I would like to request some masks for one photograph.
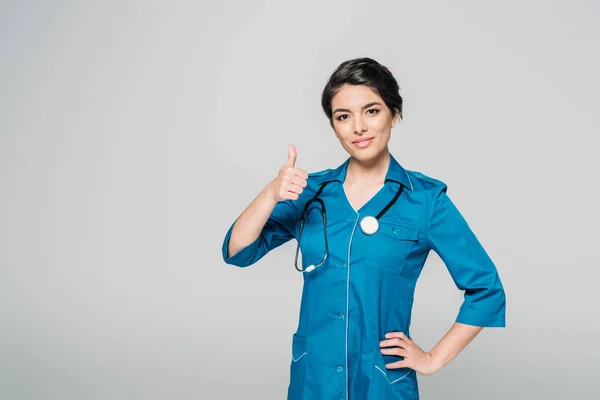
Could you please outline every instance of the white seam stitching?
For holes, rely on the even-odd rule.
[[[303,356],[307,354],[307,352],[305,352],[297,358],[295,359],[292,354],[292,359],[295,363],[296,362],[302,358]]]
[[[385,375],[383,376],[386,376],[387,379],[387,374],[385,374],[385,372],[380,368],[376,365],[375,367],[382,373]],[[388,380],[389,382],[389,379]]]
[[[355,210],[357,216],[353,230],[350,239],[348,247],[348,252],[347,275],[347,297],[346,306],[347,304],[346,311],[346,333],[345,337],[346,355],[346,383],[345,388],[346,396],[346,400],[348,400],[349,396],[348,391],[348,342],[349,306],[349,296],[350,274],[350,266],[351,262],[350,257],[350,252],[352,240],[354,235],[359,218],[359,213]]]
[[[405,171],[406,174],[408,179],[411,186],[411,190],[415,190],[413,188],[412,182],[409,175],[407,171]]]
[[[398,381],[402,379],[408,375],[411,371],[409,370],[405,375],[389,383],[392,384],[393,384]]]
[[[393,384],[398,381],[402,379],[408,375],[411,371],[410,369],[404,376],[403,376],[393,381],[390,381],[388,375],[376,365],[375,367],[384,375],[390,384]]]

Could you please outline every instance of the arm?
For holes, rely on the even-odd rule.
[[[247,266],[253,264],[261,258],[269,251],[283,244],[295,236],[296,213],[293,201],[298,199],[304,188],[307,184],[306,179],[309,175],[304,170],[294,167],[296,156],[295,148],[290,145],[288,160],[281,168],[276,178],[268,184],[234,222],[226,233],[222,248],[223,259],[226,263],[241,266]]]
[[[467,222],[447,195],[443,184],[432,202],[429,225],[428,237],[431,247],[442,259],[458,289],[464,290],[464,299],[455,321],[467,325],[486,327],[504,327],[506,302],[504,289],[495,265],[469,226]]]
[[[425,352],[416,344],[412,338],[408,338],[403,332],[390,332],[385,335],[387,339],[380,342],[381,350],[382,354],[400,356],[405,358],[403,360],[385,365],[388,368],[400,368],[407,367],[413,369],[423,375],[430,375],[441,369],[459,354],[479,333],[484,327],[468,325],[457,322],[455,322],[450,329],[431,351]]]
[[[455,322],[444,336],[429,353],[432,359],[432,372],[440,370],[460,353],[481,331],[484,327],[468,325],[457,322]]]
[[[269,183],[240,215],[233,224],[227,248],[226,258],[232,257],[242,249],[248,246],[257,240],[277,204],[274,194]]]
[[[293,238],[295,233],[295,211],[290,201],[277,201],[272,199],[268,193],[270,188],[266,187],[239,217],[234,222],[226,233],[222,248],[223,259],[226,263],[242,267],[251,265],[258,261],[271,250],[283,244]]]
[[[381,341],[382,353],[404,357],[403,361],[387,364],[388,368],[409,367],[425,375],[429,375],[442,368],[460,353],[484,327],[505,327],[505,308],[506,302],[504,289],[495,266],[461,214],[446,194],[446,185],[441,185],[432,202],[429,222],[428,239],[432,249],[440,255],[457,287],[464,292],[464,300],[455,322],[446,334],[431,351],[425,352],[402,332],[391,332],[386,335],[387,340]]]

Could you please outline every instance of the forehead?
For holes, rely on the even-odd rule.
[[[372,102],[377,101],[383,104],[383,101],[380,96],[369,87],[365,85],[349,85],[347,84],[340,87],[337,92],[333,97],[331,103],[333,109],[341,107],[342,108],[360,108],[365,104]]]

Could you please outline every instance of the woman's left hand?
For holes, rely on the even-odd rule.
[[[407,337],[403,332],[390,332],[385,335],[387,339],[380,342],[381,352],[385,355],[392,355],[404,357],[403,360],[388,364],[386,364],[386,368],[391,369],[403,368],[408,367],[423,375],[432,375],[436,370],[434,359],[431,353],[423,351],[412,339]]]

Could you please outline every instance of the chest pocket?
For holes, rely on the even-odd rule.
[[[396,274],[401,274],[404,268],[406,260],[418,241],[419,237],[419,231],[417,227],[405,222],[397,221],[379,220],[379,229],[376,233],[365,238],[367,263],[374,267],[382,268]]]

